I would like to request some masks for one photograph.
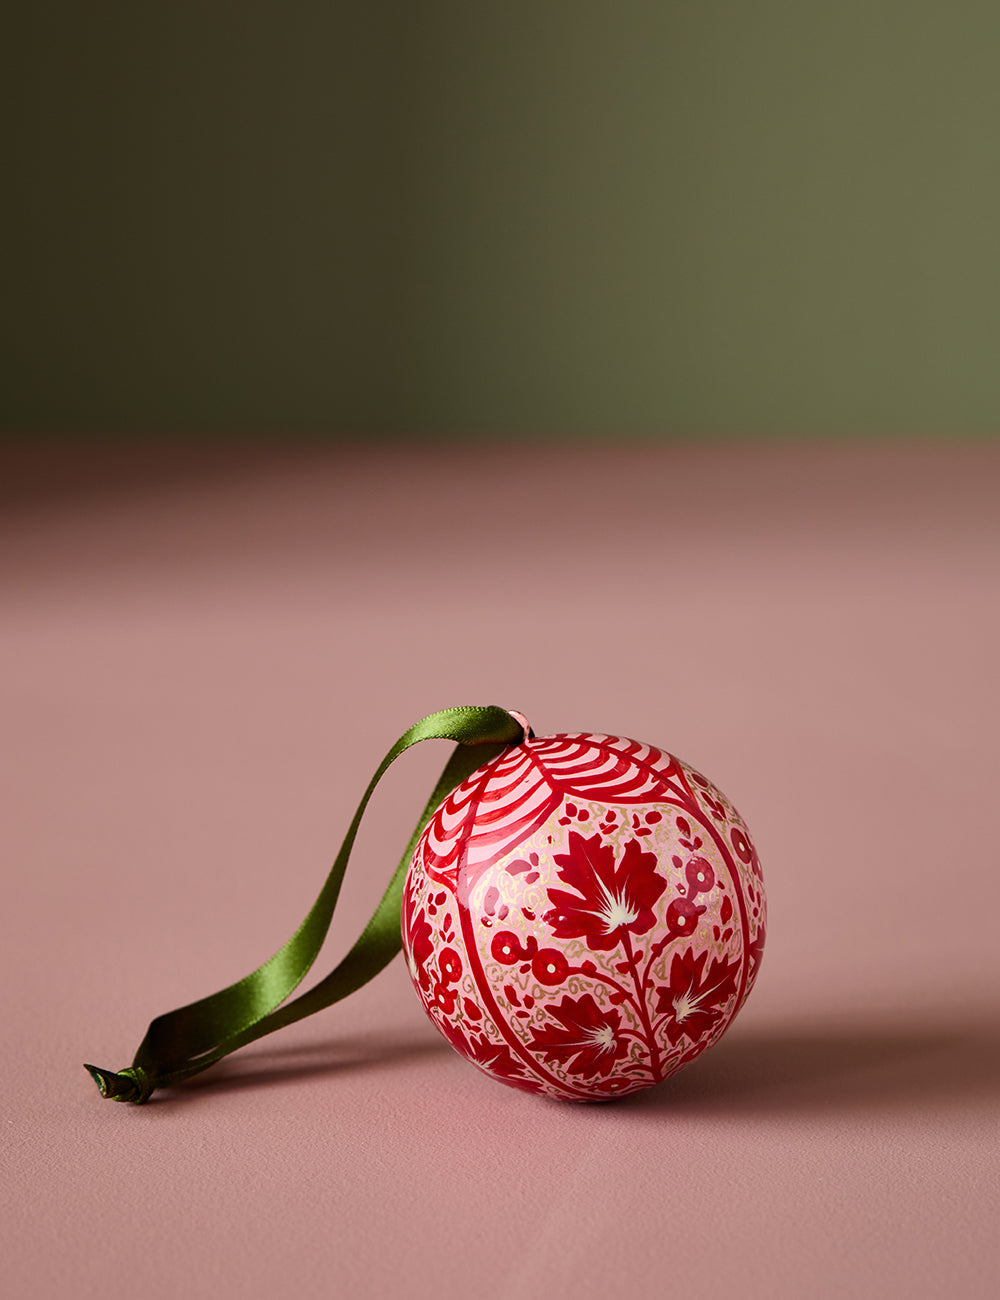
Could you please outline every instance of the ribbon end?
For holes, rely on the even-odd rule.
[[[153,1089],[145,1090],[135,1078],[127,1071],[117,1073],[85,1063],[84,1068],[88,1071],[104,1098],[120,1102],[132,1102],[139,1104],[146,1101]]]

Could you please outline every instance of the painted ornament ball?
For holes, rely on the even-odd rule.
[[[747,997],[759,970],[765,935],[765,899],[760,865],[746,825],[728,799],[697,771],[662,750],[624,738],[575,733],[525,739],[471,774],[437,809],[418,843],[405,882],[402,912],[403,944],[413,984],[430,1018],[461,1055],[504,1084],[561,1099],[591,1101],[619,1097],[651,1086],[688,1064],[719,1039]]]

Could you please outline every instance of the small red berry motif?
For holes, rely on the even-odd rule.
[[[416,848],[403,891],[403,946],[414,986],[430,1018],[458,1051],[487,1073],[513,1087],[568,1100],[602,1100],[641,1090],[669,1076],[717,1041],[748,995],[758,973],[765,936],[765,901],[760,865],[745,824],[727,799],[701,775],[664,751],[626,739],[581,733],[527,739],[476,771],[439,806]]]

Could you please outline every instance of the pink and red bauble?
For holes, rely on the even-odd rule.
[[[514,1087],[562,1099],[588,1101],[618,1097],[649,1087],[679,1070],[719,1039],[747,997],[758,973],[765,936],[765,902],[760,865],[745,824],[730,802],[699,773],[662,750],[619,737],[575,733],[525,739],[473,773],[438,808],[417,845],[403,892],[403,944],[414,986],[430,1018],[458,1051],[488,1074]]]

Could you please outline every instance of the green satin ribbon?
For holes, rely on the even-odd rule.
[[[452,708],[428,715],[405,732],[387,754],[367,788],[319,896],[298,930],[273,957],[241,980],[205,998],[153,1019],[131,1065],[117,1072],[86,1064],[104,1098],[141,1104],[159,1087],[173,1086],[207,1068],[236,1049],[326,1007],[355,991],[383,969],[401,948],[400,911],[404,876],[420,835],[443,798],[478,767],[530,734],[524,720],[497,706]],[[393,761],[414,744],[427,739],[451,739],[458,744],[435,787],[386,890],[360,937],[336,968],[319,983],[287,1004],[286,1000],[312,967],[327,933],[360,822],[375,787]]]

